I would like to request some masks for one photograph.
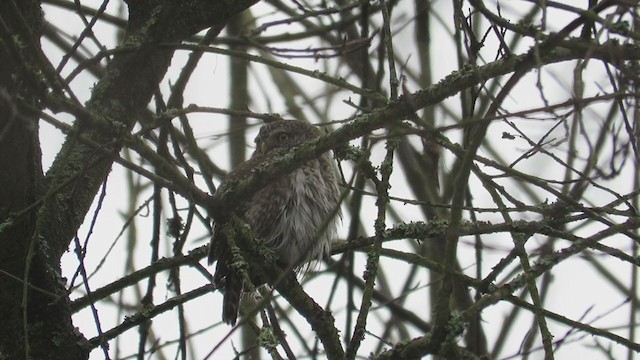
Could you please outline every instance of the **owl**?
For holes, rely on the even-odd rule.
[[[324,153],[319,158],[310,160],[289,174],[275,179],[237,207],[236,214],[251,227],[258,239],[275,253],[277,260],[281,265],[293,267],[297,272],[303,272],[311,261],[318,260],[329,253],[331,240],[335,238],[339,212],[339,203],[340,195],[335,171],[329,153]],[[255,140],[256,148],[250,159],[239,165],[224,178],[219,188],[223,188],[233,180],[239,180],[251,173],[256,166],[271,158],[305,142],[320,136],[321,132],[314,126],[301,121],[290,120],[272,122],[262,126]],[[243,278],[231,266],[232,261],[230,249],[220,227],[215,225],[209,248],[208,260],[209,266],[217,261],[213,282],[215,287],[223,291],[223,305],[222,318],[227,324],[234,325],[237,319],[240,299],[243,292]]]

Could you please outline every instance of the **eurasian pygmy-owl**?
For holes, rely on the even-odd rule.
[[[329,253],[331,240],[335,238],[340,198],[336,176],[329,153],[325,153],[318,158],[308,161],[292,172],[271,182],[237,207],[236,214],[249,225],[260,240],[267,246],[274,251],[280,264],[290,266],[299,272],[309,261],[318,260]],[[224,178],[219,188],[224,188],[228,181],[241,179],[251,172],[256,166],[273,157],[320,135],[320,131],[314,126],[301,121],[291,120],[271,122],[263,126],[255,140],[256,148],[250,159],[239,165]],[[220,227],[214,227],[209,250],[208,261],[210,265],[217,260],[213,284],[224,292],[222,318],[224,322],[234,325],[238,315],[239,303],[243,290],[243,278],[231,266],[232,260],[229,247]]]

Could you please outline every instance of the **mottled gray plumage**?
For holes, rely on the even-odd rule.
[[[304,268],[308,262],[321,258],[329,253],[331,241],[335,236],[338,216],[334,216],[339,205],[339,193],[336,176],[329,153],[325,153],[319,158],[308,161],[289,174],[275,180],[257,192],[248,200],[237,207],[236,213],[243,220],[249,224],[260,240],[275,252],[281,264],[293,266],[297,271]],[[272,122],[263,126],[255,140],[256,148],[251,158],[238,166],[223,180],[220,189],[231,179],[240,180],[257,166],[271,157],[319,136],[320,132],[316,127],[301,121],[292,120]],[[231,254],[226,240],[219,227],[215,227],[211,241],[208,260],[210,264],[217,261],[213,284],[224,292],[222,320],[229,324],[235,324],[238,314],[239,301],[243,290],[243,281],[240,275],[231,268]]]

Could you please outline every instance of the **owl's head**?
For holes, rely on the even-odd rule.
[[[262,126],[258,135],[255,139],[256,147],[254,155],[269,153],[275,151],[286,150],[299,145],[307,141],[320,136],[320,130],[314,126],[305,122],[297,120],[289,120],[285,121],[277,121],[266,124]]]

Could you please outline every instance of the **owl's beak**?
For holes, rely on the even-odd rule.
[[[267,148],[267,144],[265,142],[261,142],[259,145],[259,149],[262,154],[266,153],[268,149]]]

